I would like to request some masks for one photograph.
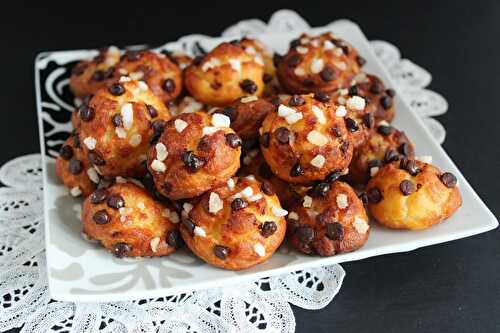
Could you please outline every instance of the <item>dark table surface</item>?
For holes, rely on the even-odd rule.
[[[168,8],[147,2],[139,2],[132,8],[114,0],[108,9],[85,2],[65,2],[65,10],[49,8],[45,2],[38,2],[37,8],[4,9],[0,24],[3,48],[0,54],[3,78],[0,102],[4,119],[0,122],[1,164],[18,155],[39,151],[38,132],[35,109],[33,63],[36,53],[45,50],[92,48],[113,44],[120,46],[145,43],[160,44],[190,33],[200,33],[216,36],[227,26],[243,19],[257,17],[266,20],[278,8],[294,8],[313,25],[320,26],[339,18],[349,18],[358,23],[369,38],[387,40],[398,46],[403,55],[430,71],[434,77],[430,88],[442,94],[449,102],[449,112],[438,118],[448,131],[444,147],[474,188],[497,217],[500,212],[500,187],[498,179],[500,166],[499,130],[500,116],[496,102],[500,85],[500,70],[499,63],[500,1],[471,1],[400,1],[393,4],[375,1],[364,3],[357,1],[344,2],[322,1],[316,4],[310,1],[272,1],[276,8],[264,8],[255,3],[233,1],[232,6],[207,2],[202,5],[189,2]],[[298,332],[500,332],[500,237],[498,229],[475,237],[420,249],[407,253],[388,255],[342,264],[348,274],[340,292],[332,303],[322,310],[312,311],[294,308]]]

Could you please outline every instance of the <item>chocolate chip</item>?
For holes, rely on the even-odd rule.
[[[297,162],[291,169],[290,174],[291,177],[298,177],[304,174],[304,171],[300,164],[300,163]]]
[[[121,114],[116,114],[112,116],[112,122],[115,127],[122,127],[123,125],[123,120]]]
[[[283,127],[279,127],[281,128],[276,129],[274,133],[274,135],[277,141],[281,144],[288,144],[289,142],[290,132],[287,128]]]
[[[282,61],[284,57],[281,55],[277,53],[274,53],[273,56],[273,63],[275,67],[277,67],[281,61]]]
[[[152,122],[151,127],[152,128],[154,133],[157,134],[162,134],[164,130],[166,123],[165,121],[160,119],[161,120],[154,120],[156,121]]]
[[[141,55],[139,51],[132,51],[128,50],[130,51],[126,51],[125,55],[124,55],[128,61],[136,61],[140,59]]]
[[[253,81],[249,79],[245,79],[241,82],[240,83],[240,87],[243,91],[248,93],[250,94],[254,94],[257,90],[258,88],[254,81]]]
[[[168,232],[166,236],[166,241],[168,245],[174,248],[179,248],[182,244],[182,240],[180,236],[179,231],[176,229],[168,231]]]
[[[205,160],[197,156],[191,151],[186,151],[182,153],[181,158],[181,159],[186,167],[192,172],[194,172],[198,170],[204,166],[206,162],[205,161]]]
[[[450,188],[454,188],[457,184],[457,179],[453,174],[449,172],[444,172],[440,177],[441,181],[446,187]]]
[[[348,94],[352,96],[357,95],[358,95],[359,91],[359,89],[357,85],[353,85],[349,88],[348,93]]]
[[[91,76],[91,80],[94,81],[103,81],[105,79],[105,75],[104,71],[100,70],[96,70]]]
[[[291,96],[288,102],[288,105],[291,106],[300,106],[304,104],[305,102],[305,100],[299,95],[295,95]]]
[[[412,150],[410,145],[407,143],[402,143],[398,148],[399,153],[402,154],[407,157],[411,154]]]
[[[394,129],[392,126],[380,125],[379,127],[378,125],[377,132],[380,134],[386,136],[388,136],[393,133]]]
[[[238,110],[236,108],[229,106],[227,106],[223,108],[222,113],[223,114],[230,118],[230,121],[233,122],[237,119],[238,114]]]
[[[315,197],[326,197],[330,189],[330,184],[327,182],[321,182],[319,183],[318,183],[307,192],[310,196]]]
[[[268,148],[270,143],[270,134],[267,132],[265,133],[259,137],[259,141],[260,143],[264,148]]]
[[[407,196],[413,193],[416,189],[414,183],[409,180],[403,180],[400,184],[399,188],[403,195]]]
[[[368,113],[363,115],[363,123],[365,127],[370,129],[373,128],[375,120],[374,121],[374,117],[372,113]]]
[[[347,117],[346,119],[345,117],[345,124],[347,128],[350,132],[355,132],[360,129],[359,128],[359,127],[355,120],[354,120],[351,118]]]
[[[333,222],[335,223],[330,223],[326,225],[326,235],[329,239],[333,240],[338,241],[342,240],[344,235],[343,228],[342,224],[341,224],[337,222]]]
[[[68,160],[72,158],[74,153],[72,147],[68,145],[63,145],[60,150],[59,153],[60,157],[65,160]]]
[[[167,92],[170,93],[174,92],[176,88],[176,84],[175,83],[172,79],[169,78],[165,80],[162,85],[162,89]]]
[[[83,163],[80,161],[76,159],[72,159],[69,161],[68,168],[69,174],[76,175],[82,172],[83,168]]]
[[[105,165],[105,161],[102,157],[97,151],[93,150],[94,151],[89,151],[88,154],[89,161],[93,164],[98,166]]]
[[[370,92],[374,94],[379,94],[383,92],[384,88],[382,84],[383,83],[378,82],[374,82],[371,86],[370,88]]]
[[[187,218],[186,218],[182,220],[182,225],[192,236],[194,231],[195,225],[191,219]]]
[[[235,198],[231,203],[231,207],[233,211],[237,211],[245,208],[248,206],[247,202],[240,198]]]
[[[95,109],[85,104],[84,104],[82,105],[81,105],[78,112],[81,120],[86,122],[90,121],[94,118],[95,114]]]
[[[114,83],[109,86],[108,90],[112,95],[116,96],[120,96],[124,94],[125,93],[125,89],[123,85],[119,83]]]
[[[295,54],[291,56],[290,56],[287,61],[287,66],[293,68],[297,67],[301,62],[302,59],[300,55]]]
[[[362,66],[367,63],[366,62],[365,58],[362,57],[358,55],[357,57],[356,55],[356,61],[359,66]]]
[[[277,230],[277,226],[275,222],[273,221],[265,221],[261,226],[261,235],[266,238],[274,234]]]
[[[97,189],[106,189],[110,187],[113,183],[113,179],[109,179],[105,177],[101,177],[97,186]]]
[[[98,225],[102,225],[106,224],[110,222],[110,218],[106,211],[107,210],[98,210],[93,216],[93,221]]]
[[[331,173],[325,178],[325,180],[326,182],[331,183],[339,179],[342,174],[340,171],[335,171]]]
[[[108,195],[108,193],[106,189],[102,188],[93,192],[90,196],[90,200],[92,204],[97,204],[102,202],[106,200]]]
[[[290,48],[294,48],[300,45],[301,45],[300,38],[296,38],[298,39],[292,39],[294,40],[290,41],[289,46]]]
[[[117,209],[121,208],[125,206],[125,202],[121,195],[117,194],[111,194],[107,199],[107,205],[111,208]]]
[[[221,245],[215,245],[213,251],[215,256],[220,259],[223,260],[224,260],[228,257],[230,250],[229,248]]]
[[[394,89],[387,89],[386,92],[386,94],[390,96],[391,97],[395,97],[396,95],[396,93]]]
[[[298,238],[301,243],[307,244],[312,242],[314,238],[314,230],[309,226],[301,226],[297,228],[296,233],[296,234]]]
[[[376,187],[369,189],[367,192],[368,201],[371,203],[379,203],[383,198],[381,191],[377,188]]]
[[[329,95],[326,93],[319,91],[314,94],[314,98],[319,101],[323,103],[329,102],[330,100],[330,95]]]
[[[380,167],[378,168],[382,167],[383,164],[381,160],[375,159],[368,161],[367,165],[368,167],[368,169],[370,169],[374,167]]]
[[[272,75],[268,73],[264,73],[263,76],[263,82],[267,84],[268,83],[272,81],[273,80],[273,76]]]
[[[131,246],[126,243],[122,242],[118,242],[120,243],[115,244],[113,250],[114,255],[119,258],[120,258],[124,257],[127,253],[131,251]]]
[[[384,96],[380,99],[380,103],[382,107],[386,110],[392,107],[393,103],[393,101],[391,97],[389,96]]]
[[[368,203],[368,196],[366,192],[363,192],[359,194],[358,197],[362,202],[365,207]]]
[[[335,72],[331,67],[327,66],[325,66],[325,68],[319,73],[320,77],[323,81],[328,82],[334,80],[336,76],[335,73]]]
[[[151,117],[152,118],[156,118],[158,116],[158,112],[154,106],[147,104],[146,103],[146,107],[148,112]]]
[[[241,146],[242,145],[242,141],[240,137],[236,134],[232,133],[225,134],[226,142],[231,148],[235,148],[235,149]]]
[[[261,189],[263,193],[267,195],[271,195],[275,194],[275,193],[274,189],[272,185],[269,181],[266,180],[262,182]]]
[[[385,162],[388,163],[393,162],[391,161],[396,161],[400,159],[400,155],[398,154],[396,150],[392,149],[388,149],[385,154],[384,159]]]

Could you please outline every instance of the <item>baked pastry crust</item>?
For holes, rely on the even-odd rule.
[[[436,166],[418,161],[404,159],[400,161],[395,161],[386,165],[367,183],[367,195],[369,199],[368,207],[371,215],[381,224],[390,228],[415,230],[424,229],[441,222],[449,217],[461,206],[462,200],[455,178],[455,185],[446,178],[454,178],[450,173],[442,173]]]
[[[251,178],[232,178],[234,185],[230,186],[224,184],[206,193],[198,199],[183,221],[180,228],[181,234],[185,242],[193,253],[211,265],[232,270],[240,270],[254,266],[270,258],[283,241],[286,231],[286,222],[283,216],[287,212],[282,210],[277,195],[267,195],[261,188],[261,183]]]
[[[97,240],[107,249],[119,257],[153,257],[169,255],[181,244],[178,229],[179,216],[173,209],[158,201],[153,200],[146,190],[132,183],[115,184],[108,188],[98,190],[86,198],[82,207],[82,216],[83,232],[92,240]],[[176,244],[173,240],[177,240]]]
[[[195,197],[212,188],[226,182],[227,179],[234,175],[240,166],[241,140],[230,127],[215,127],[219,124],[214,119],[221,117],[228,118],[220,114],[209,115],[204,112],[196,112],[192,113],[182,113],[167,123],[162,134],[157,143],[153,144],[149,152],[147,166],[152,175],[158,191],[163,195],[174,200]]]
[[[243,46],[238,42],[234,43],[222,43],[202,58],[196,59],[184,72],[184,80],[186,88],[193,97],[203,103],[216,106],[223,106],[227,105],[240,97],[250,95],[260,96],[264,88],[263,78],[264,70],[264,64],[261,58],[246,52]]]
[[[363,246],[368,239],[370,228],[367,215],[362,202],[351,187],[347,183],[336,181],[328,185],[329,190],[322,189],[319,194],[317,189],[310,190],[302,200],[291,208],[288,217],[288,239],[291,245],[301,252],[308,254],[318,254],[322,256],[330,256],[341,253],[354,251]]]
[[[352,158],[353,148],[351,137],[347,130],[344,117],[336,116],[337,105],[328,102],[324,103],[319,101],[313,93],[308,95],[295,95],[283,101],[278,108],[278,112],[269,113],[265,119],[260,130],[260,146],[264,157],[273,172],[282,179],[289,182],[306,184],[314,181],[323,179],[332,172],[346,170]]]
[[[141,81],[133,81],[124,76],[120,81],[98,91],[90,100],[88,105],[83,104],[79,109],[80,125],[80,137],[85,154],[101,175],[108,176],[143,177],[146,171],[145,161],[150,142],[162,124],[170,118],[170,114],[164,103],[148,89],[147,85]]]

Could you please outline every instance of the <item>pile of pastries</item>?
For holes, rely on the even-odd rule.
[[[386,88],[381,79],[362,70],[365,60],[349,43],[328,32],[317,36],[303,35],[291,42],[286,55],[270,54],[260,41],[246,38],[222,43],[212,50],[194,58],[175,52],[146,50],[122,52],[114,46],[103,49],[95,58],[79,62],[73,69],[70,81],[71,90],[81,103],[72,115],[73,132],[61,148],[56,164],[58,176],[73,196],[83,196],[82,219],[83,233],[119,257],[166,256],[185,245],[197,256],[212,265],[233,270],[249,268],[270,258],[285,239],[298,251],[312,255],[329,256],[358,249],[364,245],[370,234],[370,218],[387,228],[417,230],[432,226],[451,216],[462,203],[455,176],[432,165],[429,157],[416,158],[413,144],[405,134],[390,124],[395,115],[394,90]]]

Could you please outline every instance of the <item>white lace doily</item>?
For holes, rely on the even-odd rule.
[[[341,266],[335,265],[302,271],[230,287],[128,302],[91,304],[59,302],[49,298],[45,267],[42,200],[41,159],[37,153],[17,158],[3,165],[0,170],[0,182],[5,185],[0,192],[0,331],[22,326],[22,332],[198,332],[294,332],[295,320],[290,304],[307,309],[320,309],[329,304],[340,289],[345,273]],[[383,41],[372,41],[372,45],[377,55],[401,88],[403,96],[415,111],[422,116],[438,142],[443,143],[446,133],[441,124],[429,117],[446,113],[447,102],[435,92],[424,89],[431,82],[431,74],[406,59],[401,59],[399,51],[395,46]],[[296,12],[283,10],[275,13],[267,24],[259,20],[249,20],[243,21],[225,30],[223,36],[234,36],[271,31],[300,31],[310,27]]]

